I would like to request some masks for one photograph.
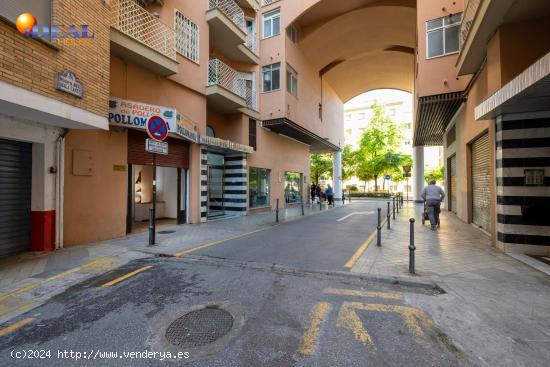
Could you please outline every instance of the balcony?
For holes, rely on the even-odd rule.
[[[231,59],[240,62],[246,63],[259,64],[259,56],[254,52],[258,52],[252,49],[256,42],[251,40],[247,41],[248,36],[246,30],[244,12],[234,0],[209,0],[209,8],[207,11],[206,17],[210,30],[210,43],[212,47]]]
[[[260,7],[259,0],[236,0],[237,4],[242,8],[249,8],[255,10],[253,11],[258,11],[258,10]]]
[[[218,59],[210,59],[209,62],[207,87],[206,92],[208,107],[222,113],[232,113],[241,112],[255,118],[259,118],[256,104],[257,98],[254,91],[246,86],[246,81],[242,79],[238,71],[233,69]]]
[[[130,62],[137,64],[159,75],[166,76],[176,73],[178,69],[178,64],[176,60],[175,37],[174,30],[160,21],[157,17],[147,11],[135,0],[111,0],[112,17],[110,37],[112,54]]]

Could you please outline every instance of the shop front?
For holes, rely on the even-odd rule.
[[[285,174],[285,201],[287,205],[290,205],[300,203],[302,199],[302,174],[297,172],[291,172],[287,171]]]

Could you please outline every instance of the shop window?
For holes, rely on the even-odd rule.
[[[279,35],[280,33],[280,11],[281,10],[277,9],[266,13],[263,16],[263,39]]]
[[[249,119],[249,146],[253,147],[255,152],[257,149],[257,142],[256,138],[257,130],[257,124],[256,120],[252,119]]]
[[[301,174],[294,172],[285,172],[285,199],[286,203],[299,203],[301,200]]]
[[[278,90],[280,89],[280,63],[273,64],[262,67],[262,76],[263,92],[268,92]]]
[[[455,53],[459,51],[459,34],[462,17],[462,13],[453,14],[426,22],[426,57],[431,58]]]
[[[270,205],[270,170],[268,169],[259,168],[251,167],[249,170],[249,204],[250,208],[255,208],[266,207]]]

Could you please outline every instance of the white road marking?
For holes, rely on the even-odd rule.
[[[337,219],[337,223],[338,222],[342,221],[354,215],[368,215],[373,214],[376,212],[374,211],[367,211],[363,212],[353,212],[341,218]]]

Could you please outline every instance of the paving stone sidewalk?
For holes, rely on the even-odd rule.
[[[382,247],[377,247],[375,238],[353,268],[352,272],[367,274],[375,277],[403,279],[418,282],[435,283],[448,292],[430,303],[410,298],[410,303],[427,311],[441,328],[461,349],[477,358],[476,364],[488,366],[550,366],[550,276],[523,263],[491,246],[489,237],[478,229],[457,219],[455,215],[444,211],[441,217],[441,229],[434,233],[421,223],[422,205],[410,205],[401,212],[389,231],[384,226],[382,238]],[[408,275],[409,220],[411,216],[415,218],[416,276]]]

